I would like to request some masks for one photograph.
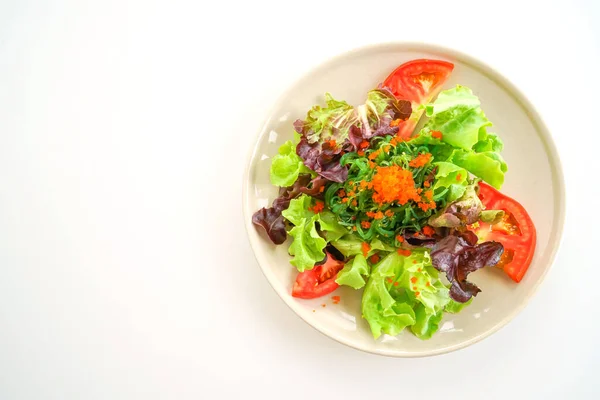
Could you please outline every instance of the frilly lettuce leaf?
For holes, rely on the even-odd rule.
[[[455,150],[452,154],[450,160],[455,164],[466,169],[495,188],[500,189],[504,182],[504,176],[508,169],[507,165],[501,155],[493,151],[489,151],[478,153],[471,151]]]
[[[350,126],[356,119],[354,107],[342,100],[335,100],[330,93],[326,93],[325,98],[326,106],[322,107],[316,104],[308,113],[304,122],[306,137],[309,143],[314,143],[333,139],[340,142],[348,136],[348,130]]]
[[[468,87],[457,85],[455,88],[441,92],[434,102],[425,106],[425,111],[429,119],[417,136],[411,140],[412,144],[429,146],[436,162],[448,162],[465,169],[495,187],[500,188],[504,181],[504,175],[507,171],[507,166],[499,153],[503,148],[503,143],[497,135],[487,132],[487,127],[492,125],[481,109],[479,100]],[[441,131],[441,139],[431,136],[434,131]]]
[[[441,140],[455,147],[467,150],[471,150],[475,144],[479,141],[480,133],[484,134],[486,127],[492,125],[481,109],[479,99],[472,92],[469,88],[458,85],[455,88],[441,92],[434,103],[426,106],[425,111],[426,115],[430,118],[424,128],[430,131],[439,131],[443,134]]]
[[[469,182],[468,181],[469,176],[468,171],[452,163],[446,162],[438,162],[433,164],[437,167],[435,182],[433,188],[436,194],[446,191],[445,198],[447,202],[452,202],[463,196],[464,193]]]
[[[328,242],[338,240],[349,232],[347,228],[346,228],[338,222],[337,216],[330,211],[323,211],[319,213],[319,217],[318,221],[321,230],[325,232],[325,237]]]
[[[463,303],[458,302],[450,298],[450,302],[446,305],[444,311],[449,313],[456,314],[460,312],[464,308],[472,303],[473,299],[473,297],[471,297],[467,302]]]
[[[318,233],[315,226],[316,216],[308,220],[303,220],[303,223],[293,228],[289,231],[289,235],[294,239],[289,248],[289,254],[295,257],[289,262],[301,272],[312,269],[316,263],[321,262],[325,257],[324,249],[326,245],[326,241]]]
[[[370,269],[366,259],[362,254],[358,254],[352,260],[348,261],[342,270],[338,273],[336,281],[339,285],[344,285],[349,286],[355,289],[360,289],[366,284],[365,277],[369,277]]]
[[[398,279],[399,287],[404,288],[409,295],[410,298],[414,298],[414,303],[420,303],[430,315],[442,311],[450,299],[448,288],[439,280],[438,271],[432,265],[429,252],[422,250],[414,250],[411,255],[407,257],[403,257],[404,265],[403,273]]]
[[[362,305],[362,316],[368,321],[375,339],[383,333],[396,336],[405,327],[414,325],[420,319],[421,325],[416,328],[417,336],[424,338],[434,333],[437,328],[445,306],[450,301],[448,288],[439,280],[437,271],[433,268],[429,254],[426,250],[419,250],[415,249],[410,256],[401,256],[396,252],[392,252],[384,258],[374,267],[363,294]],[[420,318],[417,312],[423,314]]]
[[[443,311],[440,311],[434,314],[429,314],[426,310],[423,305],[417,305],[414,310],[415,312],[416,320],[415,324],[410,327],[412,333],[420,339],[425,340],[430,339],[435,332],[439,329],[439,325],[442,319],[443,315]]]
[[[346,257],[351,257],[362,253],[362,245],[364,241],[357,236],[349,233],[340,238],[330,243]],[[383,243],[380,239],[376,238],[369,243],[370,247],[367,257],[379,251],[388,252],[394,251],[395,248]]]
[[[306,195],[302,195],[297,198],[290,201],[288,208],[282,212],[283,217],[290,221],[293,225],[297,226],[302,224],[305,220],[310,219],[316,214],[308,208],[311,208],[312,198]]]
[[[428,222],[430,226],[437,227],[458,228],[477,222],[480,218],[484,206],[476,193],[476,184],[472,184],[465,187],[462,197],[455,201],[449,204],[441,210],[429,218]]]
[[[404,328],[415,323],[415,314],[411,304],[406,301],[406,297],[403,292],[396,290],[388,280],[394,279],[398,273],[402,271],[403,263],[401,257],[397,252],[392,252],[378,263],[374,268],[363,293],[361,308],[363,318],[365,318],[369,324],[374,338],[378,338],[383,333],[394,336],[399,334]]]
[[[297,179],[300,173],[313,173],[310,169],[305,166],[301,158],[296,153],[296,142],[288,141],[281,145],[277,155],[273,157],[270,170],[270,179],[272,184],[276,186],[285,187],[291,186]]]
[[[283,217],[295,226],[288,232],[293,240],[289,248],[289,254],[294,256],[290,262],[293,265],[301,272],[312,269],[316,263],[320,262],[325,258],[325,254],[324,250],[328,242],[319,234],[319,230],[325,232],[325,237],[338,238],[348,233],[347,229],[338,223],[334,214],[328,211],[324,211],[317,214],[309,209],[313,204],[313,198],[307,195],[303,195],[290,201],[288,208],[282,212]]]

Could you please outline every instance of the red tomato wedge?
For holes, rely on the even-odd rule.
[[[338,261],[326,252],[327,258],[324,264],[316,266],[312,269],[299,273],[294,284],[292,292],[292,296],[297,298],[310,299],[317,298],[329,294],[340,286],[335,281],[338,272],[344,267],[344,261]]]
[[[502,268],[507,275],[516,282],[520,282],[532,261],[536,245],[536,230],[532,220],[523,206],[515,200],[501,193],[487,184],[480,182],[479,196],[486,209],[505,210],[505,216],[500,222],[493,225],[480,222],[478,227],[472,229],[482,241],[493,241],[500,242],[504,247],[504,252],[500,261],[496,266]]]
[[[423,110],[418,110],[419,106],[430,102],[433,97],[437,95],[453,70],[454,64],[445,61],[424,59],[418,59],[407,62],[401,65],[392,72],[383,82],[383,86],[388,87],[397,98],[411,101],[413,111],[408,120],[400,122],[398,135],[403,138],[407,138],[412,135],[416,125],[422,115]]]

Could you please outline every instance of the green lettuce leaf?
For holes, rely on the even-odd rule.
[[[366,284],[365,277],[368,277],[370,273],[370,269],[366,259],[362,254],[357,254],[355,258],[346,263],[343,269],[338,274],[336,281],[339,285],[344,285],[349,286],[355,289],[360,289]]]
[[[325,257],[324,249],[327,243],[318,233],[315,224],[318,217],[316,215],[310,219],[304,219],[301,224],[297,225],[288,232],[293,239],[288,251],[293,257],[290,263],[294,266],[301,272],[312,269],[316,263],[321,262]]]
[[[469,88],[459,85],[452,89],[441,92],[437,99],[432,103],[425,106],[425,111],[429,119],[420,132],[420,134],[409,142],[416,145],[428,145],[436,162],[448,162],[464,169],[495,187],[499,189],[503,184],[507,166],[499,153],[503,148],[503,143],[496,134],[486,132],[488,127],[492,125],[481,109],[479,100]],[[462,189],[456,187],[448,189],[452,196],[459,196]],[[439,131],[443,134],[441,139],[431,137],[433,131]]]
[[[488,183],[495,188],[500,189],[504,182],[504,176],[507,171],[507,165],[501,155],[495,152],[486,152],[478,153],[471,151],[455,150],[451,157],[451,162],[459,166],[464,168],[476,176]]]
[[[314,202],[313,198],[304,194],[290,201],[288,208],[282,212],[283,217],[295,226],[288,233],[292,238],[292,243],[289,248],[289,254],[294,256],[290,262],[293,265],[301,272],[312,269],[316,263],[322,261],[325,257],[324,249],[328,240],[338,239],[348,234],[348,230],[338,223],[336,215],[326,210],[316,215],[310,208]],[[326,240],[319,234],[319,231],[325,232]],[[319,230],[317,230],[318,223]]]
[[[374,338],[378,338],[383,333],[394,336],[399,334],[404,328],[415,323],[415,314],[411,304],[407,302],[403,292],[400,292],[385,280],[395,278],[402,268],[403,264],[401,257],[397,252],[393,252],[384,258],[375,266],[363,293],[361,305],[362,316],[367,320],[371,329]]]
[[[311,219],[316,214],[308,209],[311,207],[312,199],[309,195],[302,195],[297,198],[291,200],[289,205],[287,209],[282,211],[283,218],[284,217],[294,225],[297,226],[304,224],[307,219]]]
[[[491,133],[487,133],[486,137],[482,138],[473,146],[473,150],[478,153],[485,152],[493,152],[500,153],[503,149],[503,143],[499,137],[495,134]]]
[[[318,221],[321,230],[325,232],[325,237],[328,242],[339,240],[340,238],[349,233],[348,229],[339,223],[336,215],[329,211],[323,211],[319,213],[319,217]]]
[[[340,238],[330,243],[346,257],[348,258],[362,253],[362,243],[365,242],[356,235],[349,233]],[[367,255],[367,258],[379,251],[388,252],[395,251],[395,248],[383,243],[380,239],[376,238],[370,242],[370,250]]]
[[[428,104],[425,108],[426,115],[430,118],[423,128],[429,131],[440,131],[442,134],[442,141],[455,147],[467,150],[471,150],[475,144],[479,141],[480,135],[485,136],[485,130],[487,126],[491,126],[491,123],[486,117],[481,109],[479,99],[472,92],[469,88],[458,85],[455,88],[441,92],[433,104]]]
[[[420,303],[424,308],[428,314],[434,314],[442,311],[450,299],[449,294],[449,290],[439,279],[439,273],[432,265],[430,256],[428,251],[416,249],[407,257],[403,257],[404,264],[403,273],[398,279],[399,287],[405,289],[409,296],[416,303]],[[419,292],[418,296],[415,292]]]
[[[314,174],[309,168],[305,166],[301,158],[296,153],[296,148],[297,140],[295,140],[295,144],[293,141],[287,141],[281,145],[276,156],[273,157],[270,170],[270,179],[272,184],[276,186],[285,187],[291,186],[297,179],[299,174],[304,173],[309,173]]]
[[[443,315],[443,311],[440,311],[434,314],[430,314],[426,311],[425,307],[421,305],[417,305],[414,310],[415,311],[416,323],[410,327],[413,334],[422,340],[426,340],[431,338],[434,333],[439,329],[439,325],[442,319]]]
[[[405,327],[414,325],[417,321],[417,312],[422,313],[421,324],[416,330],[418,337],[431,336],[437,329],[444,309],[450,300],[449,295],[449,290],[439,279],[438,271],[432,266],[429,252],[423,249],[414,249],[410,256],[401,256],[396,252],[392,252],[384,258],[374,267],[363,294],[362,305],[362,314],[369,324],[375,339],[383,333],[396,336]]]
[[[467,302],[463,303],[458,302],[452,299],[450,299],[450,301],[446,306],[444,310],[444,311],[455,314],[460,312],[463,308],[471,304],[473,300],[474,297],[471,297]]]
[[[469,175],[468,171],[452,163],[446,162],[438,162],[433,164],[437,166],[437,170],[435,178],[435,183],[433,187],[436,195],[446,190],[446,194],[445,197],[448,202],[452,202],[462,197],[468,184],[468,179]]]

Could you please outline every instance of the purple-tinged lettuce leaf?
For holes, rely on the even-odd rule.
[[[347,168],[340,165],[339,161],[344,152],[357,150],[361,142],[377,136],[392,135],[397,133],[398,128],[390,125],[393,120],[409,118],[411,111],[410,102],[403,100],[397,100],[390,91],[382,87],[369,91],[366,103],[355,108],[345,102],[335,100],[328,92],[325,96],[327,107],[314,106],[308,113],[305,120],[298,120],[294,122],[294,128],[301,138],[296,148],[296,154],[303,160],[304,165],[324,177],[335,182],[344,182],[347,178]]]
[[[465,187],[464,194],[457,200],[449,204],[443,209],[428,219],[428,224],[437,228],[441,227],[456,228],[472,224],[478,221],[484,207],[475,190],[478,185],[469,185]]]
[[[263,227],[266,232],[273,243],[277,245],[284,243],[286,239],[287,235],[285,227],[285,223],[280,210],[274,207],[264,208],[264,207],[253,214],[252,221],[255,225]]]
[[[471,282],[467,281],[468,274],[486,266],[493,266],[499,262],[504,250],[502,244],[495,242],[485,242],[477,245],[477,236],[471,233],[463,236],[450,235],[444,238],[435,244],[431,250],[431,257],[433,266],[438,270],[445,273],[448,280],[451,284],[450,293],[450,297],[454,300],[461,303],[466,302],[481,291],[476,285]]]
[[[311,174],[300,174],[298,178],[292,186],[280,189],[279,195],[273,202],[271,207],[267,208],[262,208],[253,214],[252,221],[255,225],[260,226],[264,229],[273,243],[277,245],[284,243],[287,236],[285,222],[281,212],[288,208],[291,200],[296,198],[302,194],[306,194],[312,196],[317,197],[321,196],[321,189],[328,182],[325,178],[319,177],[312,179]]]

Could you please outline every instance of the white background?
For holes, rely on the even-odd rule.
[[[190,2],[176,1],[56,1],[0,0],[0,399],[217,399],[232,395],[273,399],[420,397],[487,399],[596,399],[600,397],[599,247],[599,134],[600,7],[593,2],[541,1],[369,1],[329,3],[302,1]],[[462,351],[427,359],[390,359],[352,350],[321,335],[294,315],[275,294],[260,271],[246,239],[241,210],[242,173],[248,151],[267,111],[290,82],[328,57],[363,44],[394,40],[421,40],[454,47],[490,63],[522,89],[545,118],[561,154],[568,188],[568,211],[563,244],[554,267],[530,305],[508,326],[484,341]]]

